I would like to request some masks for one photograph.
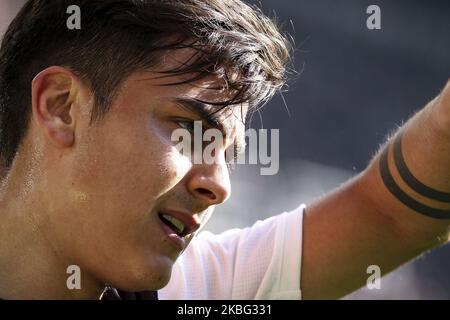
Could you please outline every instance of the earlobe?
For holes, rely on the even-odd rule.
[[[32,112],[36,122],[46,135],[51,142],[58,147],[63,148],[72,146],[74,141],[75,118],[73,114],[73,108],[77,98],[78,90],[74,75],[67,69],[60,67],[50,67],[39,73],[32,81]]]

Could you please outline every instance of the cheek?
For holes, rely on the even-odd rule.
[[[192,166],[190,159],[180,154],[174,144],[163,130],[159,130],[155,124],[148,123],[140,127],[138,126],[130,126],[119,129],[106,128],[102,130],[96,130],[90,134],[89,141],[81,144],[79,156],[74,162],[75,169],[73,177],[80,190],[74,190],[78,198],[85,198],[84,191],[100,197],[108,198],[117,204],[125,203],[129,206],[136,202],[155,200],[170,190],[183,179]]]
[[[176,143],[170,140],[170,135],[166,129],[161,129],[149,122],[146,131],[148,133],[145,138],[140,141],[141,145],[140,150],[142,150],[142,158],[148,159],[148,163],[144,165],[142,176],[147,176],[156,190],[159,190],[154,194],[157,198],[170,190],[182,180],[192,167],[190,159],[182,155],[176,148]],[[139,159],[139,155],[134,159]],[[136,165],[141,166],[138,162]]]
[[[154,196],[159,197],[168,192],[178,184],[184,177],[188,173],[192,166],[191,161],[185,157],[180,155],[178,151],[175,148],[169,147],[165,152],[157,151],[160,154],[153,168],[152,176],[153,184],[159,190]]]

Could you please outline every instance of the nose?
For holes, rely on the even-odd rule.
[[[225,202],[229,197],[231,193],[231,188],[228,170],[225,163],[215,163],[213,164],[208,164],[194,165],[188,175],[187,184],[188,191],[192,194],[195,199],[200,202],[203,206],[207,207]]]

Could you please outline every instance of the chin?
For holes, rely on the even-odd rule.
[[[156,291],[166,286],[170,280],[173,264],[173,260],[166,258],[162,258],[160,259],[152,259],[151,263],[143,263],[130,265],[123,271],[123,275],[121,276],[119,281],[117,281],[115,287],[122,290],[130,292],[136,292],[149,290]]]

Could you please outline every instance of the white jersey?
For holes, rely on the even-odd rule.
[[[218,235],[203,231],[195,238],[174,265],[171,279],[167,286],[157,292],[160,299],[221,299],[225,300],[236,299],[301,299],[300,280],[301,270],[303,218],[305,204],[295,210],[278,215],[256,223],[251,227],[243,229],[232,229]]]

